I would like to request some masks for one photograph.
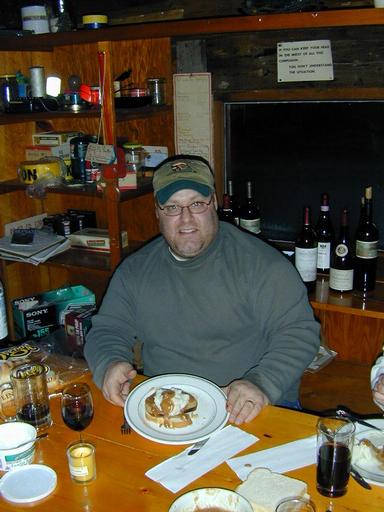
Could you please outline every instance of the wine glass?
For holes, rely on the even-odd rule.
[[[61,403],[61,411],[63,420],[66,425],[73,430],[80,432],[80,442],[82,442],[82,436],[81,432],[90,424],[93,418],[94,411],[92,394],[89,386],[85,383],[74,383],[63,389]]]

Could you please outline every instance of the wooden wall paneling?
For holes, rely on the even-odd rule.
[[[90,44],[72,45],[56,47],[52,52],[39,52],[37,51],[32,53],[32,65],[37,66],[39,65],[44,66],[46,76],[53,74],[59,76],[62,81],[62,91],[68,89],[68,80],[69,76],[74,75],[80,76],[82,82],[91,85],[98,85],[99,81],[97,54],[97,46],[94,42]]]
[[[18,177],[17,171],[20,163],[25,160],[25,144],[32,144],[32,134],[35,130],[35,125],[32,121],[31,123],[17,123],[10,125],[0,127],[0,181],[15,179]]]
[[[116,77],[125,70],[132,69],[131,77],[122,84],[127,87],[131,82],[138,87],[146,86],[146,80],[150,77],[165,77],[167,86],[167,104],[172,103],[172,80],[171,57],[171,44],[169,38],[161,38],[157,39],[122,41],[114,42],[111,44],[112,58],[112,72],[114,77]]]
[[[51,119],[49,121],[54,129],[60,131],[60,130],[73,131],[81,131],[87,134],[97,135],[99,132],[102,133],[99,129],[100,123],[100,118],[96,118],[78,117],[74,116],[74,117]]]
[[[121,220],[124,227],[128,232],[128,240],[144,241],[157,235],[159,231],[156,217],[154,211],[154,202],[152,193],[149,193],[132,200],[121,203]]]
[[[338,359],[342,360],[359,362],[371,364],[382,350],[384,339],[384,321],[380,319],[360,316],[347,313],[342,313],[330,311],[318,310],[314,308],[315,315],[321,322],[322,330],[328,346],[338,353]]]
[[[11,51],[4,52],[0,52],[0,74],[14,74],[18,71],[26,72],[31,64],[31,52]]]
[[[174,154],[173,118],[173,112],[162,113],[151,117],[150,121],[143,119],[138,119],[127,121],[117,123],[117,137],[127,139],[131,142],[137,142],[144,145],[156,145],[167,146],[170,155]]]
[[[317,89],[348,87],[374,87],[381,86],[384,67],[384,44],[381,27],[371,26],[369,27],[283,30],[211,36],[206,38],[207,60],[207,70],[213,73],[213,88],[216,94],[238,90],[267,89],[288,89],[292,88]],[[332,50],[335,77],[334,81],[318,82],[310,82],[278,83],[277,79],[276,46],[278,42],[313,40],[317,39],[330,39]]]

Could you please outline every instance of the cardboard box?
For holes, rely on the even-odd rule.
[[[93,292],[87,288],[81,285],[76,286],[61,288],[45,292],[41,294],[19,298],[12,301],[13,315],[15,324],[15,328],[18,338],[30,337],[33,338],[39,338],[48,334],[59,327],[64,324],[65,315],[70,311],[86,305],[91,305],[95,306],[96,302],[95,296]]]
[[[25,152],[26,160],[32,160],[32,161],[47,157],[59,157],[65,160],[70,160],[70,146],[69,142],[63,144],[51,146],[52,145],[30,145],[26,146]]]
[[[32,135],[32,145],[45,145],[54,146],[61,145],[70,141],[71,138],[81,136],[85,134],[80,131],[50,131],[48,132],[44,132],[36,133]]]
[[[93,306],[89,305],[69,312],[65,316],[65,328],[67,339],[67,344],[71,353],[75,352],[78,354],[82,355],[86,335],[90,328],[92,323],[92,316],[97,309]]]
[[[108,230],[95,228],[86,228],[70,234],[66,237],[71,240],[71,246],[88,250],[103,252],[110,252],[110,242]],[[128,235],[126,231],[121,231],[121,243],[123,248],[128,246]]]

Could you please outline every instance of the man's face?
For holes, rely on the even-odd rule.
[[[208,247],[215,237],[218,231],[217,200],[215,194],[213,200],[205,212],[198,214],[191,214],[187,207],[183,209],[181,214],[177,216],[168,216],[156,205],[156,215],[159,221],[160,230],[173,252],[177,255],[184,258],[192,258],[198,255]],[[212,197],[207,197],[191,189],[183,189],[173,194],[165,204],[160,206],[162,207],[171,205],[186,206],[198,201],[208,203]]]

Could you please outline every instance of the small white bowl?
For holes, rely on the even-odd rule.
[[[34,426],[27,423],[17,421],[0,424],[0,471],[6,471],[22,465],[30,464],[33,460],[35,449],[35,440],[37,432]],[[30,440],[31,442],[17,448],[17,446]]]
[[[249,501],[239,494],[234,491],[222,488],[211,487],[198,489],[183,494],[174,501],[169,509],[169,512],[195,512],[199,511],[203,512],[204,509],[210,507],[215,507],[223,509],[223,512],[253,512],[253,509]]]

